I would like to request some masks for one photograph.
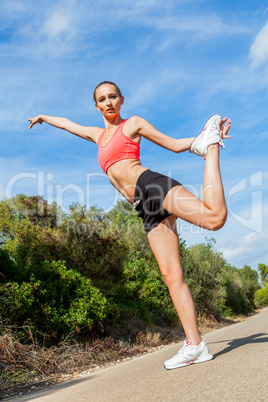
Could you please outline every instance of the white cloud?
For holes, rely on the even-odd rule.
[[[178,32],[179,34],[184,33],[188,34],[191,33],[195,34],[199,40],[210,39],[217,35],[225,36],[227,32],[229,34],[245,33],[246,29],[241,25],[235,25],[226,23],[221,20],[218,16],[214,14],[200,15],[191,15],[180,15],[172,16],[168,15],[159,17],[145,16],[141,16],[135,21],[139,24],[149,26],[150,28],[154,28],[171,31]]]
[[[76,14],[71,12],[71,10],[66,10],[66,11],[59,9],[59,10],[48,16],[47,17],[40,28],[36,26],[30,26],[27,38],[30,32],[35,32],[36,35],[33,40],[32,53],[37,57],[46,57],[48,56],[57,59],[69,54],[75,52],[75,45],[78,35],[78,31]]]
[[[105,0],[101,2],[88,3],[83,0],[78,5],[76,1],[69,0],[63,4],[58,1],[53,2],[53,6],[47,7],[39,1],[35,7],[27,7],[21,2],[11,2],[13,6],[5,9],[6,18],[2,20],[9,30],[14,30],[8,52],[1,44],[1,53],[16,53],[33,58],[35,56],[39,58],[50,56],[58,59],[67,55],[76,56],[79,51],[90,52],[104,50],[104,42],[100,47],[100,34],[106,33],[108,38],[114,33],[125,28],[141,27],[150,30],[151,38],[155,38],[155,34],[160,34],[154,47],[160,51],[184,41],[187,34],[187,43],[194,37],[194,41],[209,40],[218,35],[222,36],[244,32],[246,28],[241,23],[231,24],[229,20],[225,21],[215,13],[188,13],[183,0],[179,2],[172,1],[167,5],[165,1],[140,1],[124,4],[120,0],[116,0],[112,3]],[[16,16],[16,22],[14,18],[14,12]]]
[[[66,15],[62,15],[64,14],[57,12],[48,17],[48,18],[45,22],[43,29],[43,33],[49,37],[49,38],[54,39],[58,37],[59,35],[68,33],[70,31],[71,27],[71,20],[70,16]]]
[[[245,264],[249,265],[253,268],[257,268],[258,263],[262,262],[266,263],[268,261],[267,240],[267,230],[260,233],[252,232],[242,237],[241,237],[235,239],[232,235],[232,239],[233,240],[229,241],[229,245],[221,246],[219,241],[219,248],[226,260],[238,268]]]
[[[250,56],[252,60],[253,66],[254,67],[255,67],[259,65],[265,61],[268,60],[268,21],[266,24],[257,35],[251,47],[250,52]]]

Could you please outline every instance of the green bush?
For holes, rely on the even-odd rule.
[[[146,260],[140,256],[140,252],[136,252],[136,255],[134,256],[125,263],[123,273],[123,284],[125,291],[125,297],[124,304],[128,305],[131,308],[135,307],[141,318],[148,323],[154,323],[158,325],[163,325],[171,322],[175,320],[178,321],[176,312],[171,300],[168,290],[161,274],[158,268],[154,269],[149,265],[149,267]]]
[[[255,296],[255,301],[258,306],[268,306],[268,284],[266,284],[265,288],[260,289],[256,291]]]
[[[255,307],[254,296],[256,291],[259,287],[258,280],[258,276],[257,272],[248,266],[244,266],[242,269],[238,269],[227,264],[222,273],[220,277],[223,285],[223,294],[224,306],[221,310],[222,314],[226,316],[241,314],[247,314],[251,312]]]
[[[219,282],[219,277],[223,268],[225,265],[225,261],[220,253],[214,251],[211,241],[206,244],[200,244],[190,247],[187,251],[186,262],[182,261],[185,278],[191,292],[198,312],[207,312],[211,314],[218,314]]]
[[[255,299],[254,299],[257,306],[267,306],[268,304],[268,266],[262,263],[259,263],[258,265],[258,269],[260,274],[261,280],[263,287],[255,292]]]
[[[32,327],[33,331],[36,330],[45,334],[49,342],[59,340],[73,331],[79,332],[87,328],[88,332],[92,329],[96,331],[100,329],[102,323],[111,309],[107,300],[96,287],[92,286],[91,280],[83,276],[74,270],[67,269],[64,262],[60,261],[49,262],[45,261],[40,266],[28,271],[29,278],[29,282],[10,282],[0,285],[0,314],[8,325],[21,327],[26,323]]]
[[[69,212],[64,214],[56,204],[49,205],[42,197],[28,197],[23,194],[11,199],[0,202],[0,316],[7,323],[15,327],[23,327],[25,323],[35,332],[45,334],[47,341],[56,343],[69,334],[90,337],[122,333],[131,338],[139,326],[154,325],[164,326],[178,325],[178,319],[167,289],[146,237],[142,222],[129,203],[121,201],[108,213],[95,207],[87,208],[78,204],[71,205]],[[213,315],[218,318],[223,315],[248,314],[255,306],[255,300],[265,302],[265,292],[258,291],[258,274],[248,266],[238,269],[227,264],[222,255],[214,249],[214,239],[208,240],[206,244],[199,244],[188,248],[180,238],[180,256],[185,279],[192,293],[197,312]],[[264,286],[266,285],[268,268],[263,263],[259,267]]]

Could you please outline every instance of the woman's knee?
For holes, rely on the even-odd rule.
[[[180,267],[177,265],[171,267],[170,266],[166,267],[160,267],[163,277],[165,282],[168,287],[169,288],[176,284],[176,285],[180,285],[184,283],[184,279],[181,267]]]
[[[204,225],[204,228],[212,231],[216,231],[222,228],[224,225],[227,219],[227,209],[225,209],[218,213],[212,216],[208,220]]]
[[[215,231],[216,231],[222,228],[224,225],[227,219],[227,208],[220,212],[222,213],[217,214],[216,219],[215,217],[214,224],[212,230]]]

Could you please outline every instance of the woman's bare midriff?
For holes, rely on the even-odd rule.
[[[117,162],[108,168],[107,175],[112,185],[126,198],[127,202],[128,200],[132,205],[134,201],[135,189],[138,178],[144,171],[148,170],[148,168],[141,166],[141,162],[139,160],[132,159],[128,159]]]

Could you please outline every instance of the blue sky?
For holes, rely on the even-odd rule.
[[[229,262],[239,268],[247,263],[256,269],[259,262],[268,263],[268,229],[267,168],[268,130],[267,126],[268,86],[268,7],[266,1],[218,1],[186,0],[86,1],[46,1],[8,0],[0,3],[0,129],[1,133],[0,176],[0,198],[10,197],[22,192],[28,195],[42,194],[49,202],[56,201],[65,209],[73,202],[78,201],[89,206],[96,205],[108,210],[115,204],[119,196],[109,183],[97,162],[97,146],[45,124],[29,131],[27,119],[38,114],[62,116],[84,125],[104,126],[101,116],[95,109],[92,99],[93,88],[102,80],[116,81],[126,97],[121,116],[127,118],[134,114],[142,116],[162,132],[176,138],[198,135],[208,117],[215,113],[232,118],[232,138],[225,141],[226,149],[221,152],[221,167],[229,213],[225,227],[218,232],[208,232],[179,221],[179,232],[189,245],[201,242],[212,236],[218,241],[216,247]],[[143,139],[141,157],[143,165],[172,176],[201,197],[204,160],[187,152],[179,155],[163,149]]]

